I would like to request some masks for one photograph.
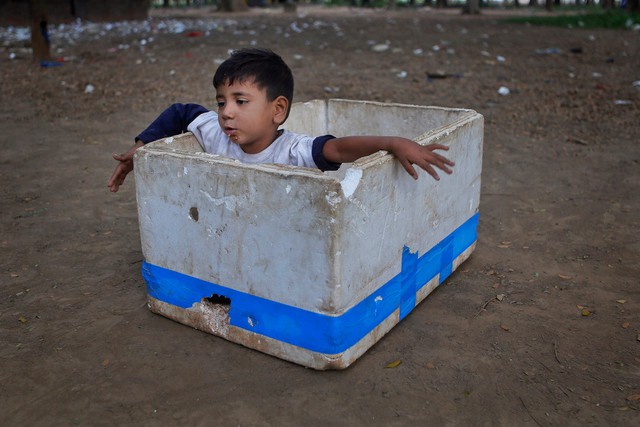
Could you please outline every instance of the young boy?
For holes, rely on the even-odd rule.
[[[145,144],[156,140],[189,131],[193,133],[206,152],[234,158],[246,163],[273,163],[318,168],[322,170],[337,170],[342,163],[348,163],[382,150],[392,153],[415,180],[418,176],[413,164],[419,166],[436,179],[440,179],[434,166],[449,174],[454,163],[433,150],[448,150],[448,147],[437,144],[422,146],[411,140],[399,137],[361,136],[336,137],[329,135],[314,137],[296,134],[279,128],[287,119],[292,103],[294,81],[291,71],[281,57],[269,50],[250,48],[235,51],[217,70],[212,81],[216,91],[217,113],[195,104],[175,104],[168,108],[136,138],[136,144],[126,153],[112,156],[119,162],[107,184],[112,192],[116,193],[133,167],[133,157],[136,150]]]

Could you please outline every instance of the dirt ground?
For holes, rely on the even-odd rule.
[[[148,23],[52,30],[53,55],[66,59],[63,66],[42,69],[31,62],[25,41],[0,39],[0,180],[0,361],[0,424],[4,426],[129,425],[278,426],[535,425],[640,425],[640,390],[640,196],[640,86],[640,34],[636,31],[545,28],[503,23],[506,12],[486,12],[480,16],[464,16],[455,11],[384,11],[303,7],[295,14],[256,9],[244,14],[218,14],[206,9],[154,15]],[[413,312],[347,370],[319,372],[274,358],[154,315],[146,307],[133,178],[115,195],[105,185],[115,165],[110,153],[128,150],[134,136],[171,102],[197,102],[212,106],[211,78],[217,62],[231,49],[251,45],[269,47],[283,55],[296,76],[296,101],[333,97],[476,109],[486,117],[478,247],[469,260]],[[387,43],[388,49],[378,53],[372,47]],[[511,90],[507,96],[497,93],[502,86]]]

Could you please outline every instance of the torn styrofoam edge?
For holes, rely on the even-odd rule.
[[[174,138],[172,137],[168,137],[164,139],[165,144],[172,144],[174,142]]]
[[[354,193],[357,188],[362,177],[363,173],[362,169],[355,168],[351,168],[346,171],[344,179],[340,182],[344,196],[348,199]]]

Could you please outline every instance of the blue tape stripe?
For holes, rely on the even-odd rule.
[[[353,346],[396,310],[400,310],[401,320],[415,308],[416,292],[439,273],[441,284],[451,273],[453,260],[477,240],[478,213],[476,214],[420,258],[404,247],[402,258],[402,269],[400,273],[369,296],[340,316],[330,316],[312,312],[238,291],[144,262],[141,272],[147,284],[148,294],[154,298],[182,308],[187,308],[213,294],[224,295],[231,300],[229,323],[234,326],[313,351],[326,354],[339,354]]]

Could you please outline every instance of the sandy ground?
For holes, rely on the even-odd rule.
[[[0,358],[1,362],[0,425],[8,426],[123,425],[317,426],[496,425],[638,425],[640,404],[639,177],[640,87],[640,33],[631,31],[543,28],[503,23],[498,12],[471,17],[429,10],[396,12],[301,8],[297,15],[267,10],[231,15],[214,14],[208,9],[180,13],[178,20],[156,13],[150,23],[130,23],[121,28],[89,27],[71,37],[73,30],[51,31],[55,55],[66,59],[63,66],[43,69],[31,63],[25,42],[5,37],[0,48],[0,179]],[[485,146],[478,246],[471,258],[425,301],[347,371],[318,372],[276,359],[154,315],[147,309],[133,179],[117,194],[108,193],[105,183],[115,166],[110,153],[126,151],[139,131],[171,102],[213,103],[211,79],[217,60],[224,59],[229,49],[252,45],[269,47],[283,54],[297,78],[296,101],[334,97],[477,109],[485,118]],[[371,47],[385,43],[391,48],[377,53]],[[444,73],[447,78],[427,79],[427,73]],[[504,97],[497,92],[502,85],[511,91]],[[183,23],[184,31],[165,29]],[[394,368],[384,368],[396,359],[402,362]]]

